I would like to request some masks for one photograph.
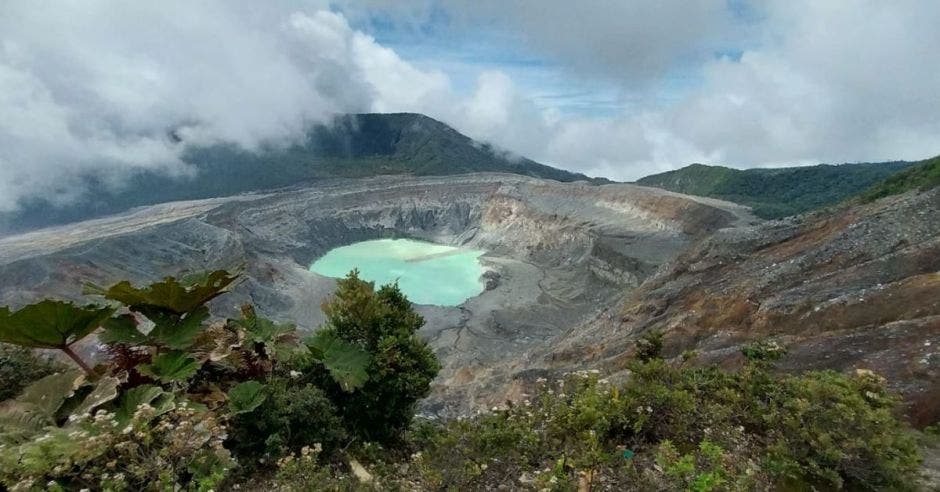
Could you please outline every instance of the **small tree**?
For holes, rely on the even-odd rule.
[[[643,362],[648,362],[652,360],[661,358],[661,354],[663,346],[663,341],[664,333],[658,330],[653,330],[645,334],[635,342],[636,350],[635,355],[637,359]]]
[[[430,383],[440,370],[440,365],[434,353],[416,333],[425,320],[415,312],[410,302],[394,283],[375,290],[373,283],[359,279],[357,271],[352,271],[345,279],[339,280],[335,295],[322,306],[328,321],[316,338],[336,338],[359,347],[369,354],[370,358],[366,371],[367,379],[356,389],[349,391],[336,383],[327,384],[333,401],[337,402],[350,430],[369,440],[386,441],[393,438],[412,421],[417,401],[430,393]]]

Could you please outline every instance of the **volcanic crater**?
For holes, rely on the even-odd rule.
[[[319,306],[334,290],[335,280],[309,271],[310,264],[333,248],[371,239],[406,238],[484,251],[486,290],[456,307],[421,305],[417,308],[427,321],[420,334],[431,343],[444,365],[423,411],[440,415],[466,413],[491,396],[509,375],[492,372],[512,360],[524,368],[529,352],[538,344],[562,335],[588,318],[617,305],[616,301],[698,240],[720,229],[748,224],[754,220],[746,208],[734,204],[627,184],[564,183],[515,175],[485,173],[442,177],[381,177],[358,180],[336,180],[268,193],[156,205],[115,216],[0,239],[0,305],[18,306],[48,296],[81,300],[83,282],[106,283],[124,279],[141,284],[184,272],[224,268],[243,271],[243,281],[212,307],[218,316],[233,315],[237,305],[250,299],[265,316],[314,331],[324,320]]]

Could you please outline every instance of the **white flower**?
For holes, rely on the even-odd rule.
[[[290,377],[295,379],[300,377],[302,374],[300,371],[292,370],[289,373]]]

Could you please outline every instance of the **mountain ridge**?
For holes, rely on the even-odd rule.
[[[83,185],[88,191],[79,201],[66,207],[56,206],[43,199],[35,199],[22,204],[21,210],[0,215],[0,235],[21,232],[119,213],[136,207],[175,201],[231,196],[242,193],[280,189],[332,178],[356,178],[383,175],[411,175],[418,176],[449,175],[480,172],[502,172],[565,182],[578,181],[605,183],[609,181],[551,167],[523,157],[512,157],[488,144],[473,140],[444,123],[418,113],[363,113],[337,116],[332,123],[310,126],[303,140],[282,148],[266,144],[253,152],[230,143],[184,148],[181,159],[197,171],[195,177],[179,178],[152,171],[143,171],[132,174],[120,189],[113,189],[96,177],[86,176]]]

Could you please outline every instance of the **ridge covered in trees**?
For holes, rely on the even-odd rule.
[[[759,168],[740,170],[726,167],[695,164],[676,170],[641,178],[636,183],[681,193],[716,198],[750,206],[759,218],[775,219],[811,211],[841,202],[862,192],[898,172],[920,163],[897,161],[888,162],[833,165],[823,164],[812,166],[777,168]]]

